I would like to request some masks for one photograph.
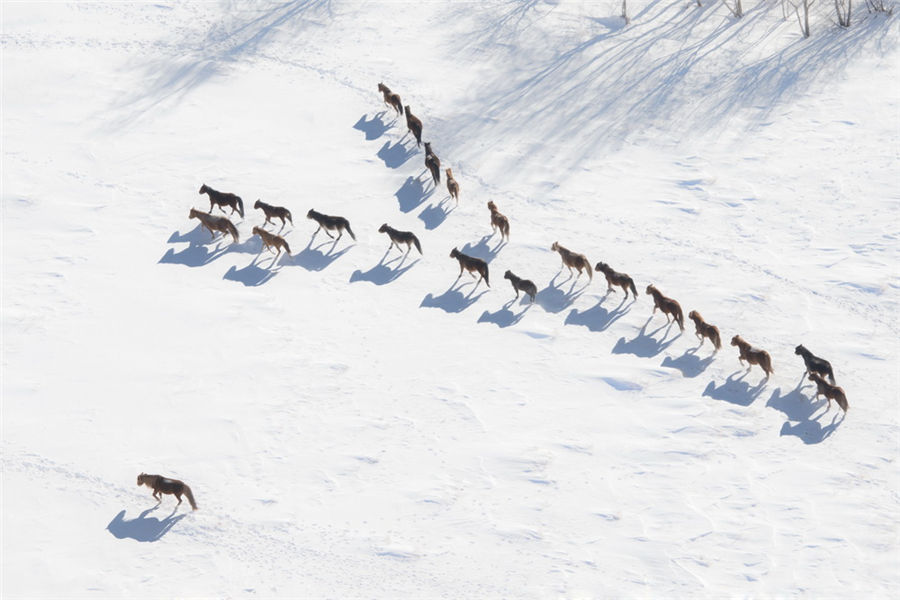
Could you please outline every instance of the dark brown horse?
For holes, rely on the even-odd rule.
[[[430,142],[425,142],[425,149],[426,153],[425,160],[425,165],[430,172],[435,186],[440,182],[440,160],[432,150]]]
[[[207,194],[210,201],[210,208],[209,212],[211,213],[215,205],[218,205],[223,212],[225,212],[223,206],[229,206],[232,210],[232,215],[236,210],[243,219],[244,211],[242,199],[238,196],[232,193],[228,193],[220,192],[209,187],[204,183],[199,190],[199,194]]]
[[[254,205],[254,209],[260,209],[263,211],[266,218],[266,223],[271,223],[273,218],[280,218],[282,221],[282,227],[284,227],[286,219],[293,225],[291,213],[287,208],[270,205],[258,199]]]
[[[679,303],[673,299],[667,297],[651,284],[646,288],[646,293],[654,298],[654,315],[658,308],[665,314],[668,322],[670,314],[673,319],[679,326],[682,332],[684,329],[683,313]]]
[[[414,136],[417,143],[417,147],[421,145],[422,130],[423,128],[422,121],[411,113],[410,106],[406,104],[405,108],[405,112],[408,128],[408,129]]]
[[[382,83],[378,83],[378,89],[383,95],[383,99],[385,104],[392,107],[399,115],[404,115],[404,109],[399,94],[393,93],[387,86]]]
[[[823,376],[827,376],[830,380],[832,384],[836,383],[831,364],[826,360],[814,355],[802,345],[798,345],[795,349],[795,354],[799,355],[803,358],[806,368],[806,374],[816,372]]]
[[[524,292],[530,297],[531,303],[534,303],[537,291],[536,285],[532,281],[518,277],[509,270],[504,273],[504,278],[510,280],[512,285],[516,292],[516,299],[518,299],[520,291]]]
[[[477,272],[481,277],[476,284],[476,289],[482,278],[489,288],[489,278],[488,265],[484,260],[461,253],[456,247],[450,252],[450,257],[458,260],[460,267],[460,273],[456,281],[460,278],[464,270],[469,272],[474,277]]]
[[[338,231],[338,236],[335,241],[339,240],[345,229],[350,235],[355,242],[356,238],[347,219],[339,216],[331,216],[320,213],[311,208],[307,215],[308,218],[317,222],[319,227],[313,235],[317,234],[319,230],[325,229],[325,232],[329,237],[334,238],[328,230],[334,230]]]
[[[193,510],[198,509],[191,490],[184,482],[179,480],[166,478],[159,475],[154,475],[142,473],[137,477],[137,486],[145,485],[153,490],[153,497],[157,499],[160,504],[162,500],[162,494],[170,494],[175,495],[178,500],[176,507],[182,503],[181,495],[186,496]]]
[[[615,271],[607,264],[603,262],[598,262],[595,266],[596,270],[604,274],[608,284],[608,291],[614,291],[612,286],[615,285],[622,288],[625,293],[625,297],[627,300],[629,288],[631,290],[635,299],[638,295],[636,289],[635,284],[632,278],[626,274]]]
[[[402,252],[401,244],[407,244],[407,249],[406,254],[408,254],[412,246],[416,247],[420,254],[422,253],[420,242],[413,232],[405,231],[400,231],[391,227],[385,223],[377,230],[381,233],[386,233],[389,237],[391,244],[388,250],[396,246],[398,250]]]
[[[809,373],[808,379],[816,383],[817,389],[816,398],[823,394],[829,402],[826,411],[830,409],[831,400],[834,399],[843,411],[846,413],[849,407],[845,392],[841,387],[831,384],[816,372],[814,371]]]

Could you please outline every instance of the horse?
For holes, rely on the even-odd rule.
[[[404,113],[403,105],[399,95],[391,91],[387,86],[382,83],[378,83],[378,89],[383,95],[383,99],[385,104],[392,107],[395,111],[401,115],[405,114]]]
[[[764,350],[754,348],[739,335],[735,335],[731,341],[731,345],[739,347],[739,359],[742,365],[745,359],[748,363],[748,371],[755,364],[764,370],[767,379],[774,372],[770,355]]]
[[[235,243],[239,241],[238,231],[234,225],[227,217],[213,215],[191,208],[189,214],[189,219],[196,218],[201,222],[202,227],[206,228],[211,234],[214,240],[216,231],[231,234]]]
[[[461,253],[457,248],[453,248],[449,256],[458,260],[460,267],[460,274],[457,278],[457,282],[465,269],[475,278],[475,273],[479,273],[481,277],[476,284],[476,289],[482,278],[489,288],[489,278],[488,265],[484,260]]]
[[[421,146],[422,127],[422,121],[411,113],[410,106],[406,104],[405,111],[408,129],[414,136],[417,143],[417,147]]]
[[[270,223],[272,218],[280,218],[282,221],[282,226],[283,228],[287,219],[293,225],[291,213],[287,208],[270,205],[258,199],[254,205],[254,209],[260,209],[263,211],[266,218],[266,223]]]
[[[258,226],[254,226],[252,232],[255,234],[260,236],[266,249],[269,250],[274,247],[278,250],[276,257],[280,255],[282,248],[286,251],[289,256],[291,255],[291,250],[286,240],[282,237],[269,232]]]
[[[823,394],[829,402],[826,411],[830,409],[831,400],[834,399],[843,411],[846,413],[849,407],[845,392],[841,387],[831,384],[815,371],[810,371],[808,379],[815,382],[817,386],[816,398]]]
[[[404,243],[408,246],[406,254],[408,254],[414,244],[421,255],[422,253],[420,242],[414,233],[406,231],[400,231],[391,227],[385,223],[377,230],[381,233],[386,233],[389,237],[391,244],[388,250],[392,249],[396,245],[397,249],[402,252],[400,244]]]
[[[447,168],[445,172],[446,174],[448,191],[450,195],[456,202],[458,204],[459,185],[453,176],[451,169]]]
[[[315,236],[319,230],[324,228],[326,233],[329,237],[334,238],[328,230],[337,230],[339,234],[335,241],[339,240],[345,229],[350,235],[354,242],[356,239],[354,234],[347,219],[339,216],[333,216],[325,215],[314,210],[310,209],[307,215],[308,218],[316,221],[320,226],[313,235]]]
[[[530,297],[531,303],[534,303],[537,290],[536,286],[532,281],[518,277],[509,270],[504,273],[504,278],[510,280],[513,287],[516,292],[516,299],[518,299],[520,291],[524,292]]]
[[[802,356],[806,367],[805,375],[814,372],[819,373],[820,375],[829,377],[832,384],[836,383],[831,364],[826,360],[814,355],[802,345],[798,345],[795,349],[795,354]]]
[[[508,218],[504,215],[500,213],[496,205],[493,201],[488,201],[487,206],[491,214],[492,235],[499,229],[501,236],[501,240],[505,239],[509,241],[509,231],[510,227]]]
[[[551,245],[551,250],[559,253],[563,264],[568,267],[571,275],[573,266],[578,270],[578,275],[576,279],[582,274],[582,270],[586,270],[589,276],[589,280],[592,280],[592,271],[590,263],[585,255],[573,252],[555,242]]]
[[[619,286],[624,290],[626,300],[628,297],[628,291],[631,290],[635,299],[638,295],[636,289],[635,284],[632,278],[626,274],[618,272],[613,269],[607,264],[603,262],[598,262],[595,266],[596,271],[603,272],[608,284],[608,291],[614,291],[613,285]]]
[[[137,476],[137,486],[145,485],[153,490],[153,497],[157,499],[159,504],[162,500],[162,494],[174,494],[178,500],[176,507],[182,503],[181,494],[186,496],[193,510],[197,510],[197,506],[190,487],[180,480],[166,478],[159,475],[154,475],[142,473]]]
[[[721,340],[719,330],[715,325],[709,324],[705,321],[698,311],[692,310],[688,315],[695,325],[695,334],[701,341],[701,346],[707,337],[714,346],[717,352],[721,348]]]
[[[665,314],[669,323],[669,314],[679,326],[681,331],[684,331],[683,313],[679,303],[673,299],[667,297],[651,284],[646,288],[646,293],[654,298],[654,315],[658,308]]]
[[[425,142],[425,149],[426,153],[425,158],[425,165],[430,172],[435,186],[440,182],[440,160],[432,151],[430,142]]]
[[[238,196],[232,193],[228,193],[220,192],[209,187],[204,183],[199,190],[199,194],[207,194],[210,201],[210,208],[209,212],[211,213],[215,205],[218,205],[223,212],[225,212],[223,206],[230,206],[234,215],[235,209],[243,219],[244,211],[242,199]]]

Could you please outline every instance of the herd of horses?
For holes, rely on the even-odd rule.
[[[559,254],[562,264],[576,280],[586,273],[591,283],[594,270],[603,274],[607,283],[607,294],[615,292],[616,286],[624,292],[624,301],[631,295],[632,303],[637,300],[638,292],[634,281],[628,274],[617,271],[604,262],[597,262],[593,268],[587,257],[555,242],[549,248]],[[212,214],[216,206],[223,212],[228,208],[244,217],[243,199],[232,193],[220,192],[203,183],[198,194],[207,194],[210,204],[208,213],[191,207],[188,218],[199,220],[202,227],[208,230],[214,239],[218,233],[231,236],[236,244],[240,240],[237,228],[228,217]],[[828,402],[826,412],[830,410],[833,399],[845,414],[849,407],[844,389],[836,385],[831,363],[816,356],[802,345],[798,345],[794,352],[804,360],[806,377],[816,385],[816,399],[823,395]],[[290,245],[283,237],[264,228],[269,224],[276,225],[273,219],[280,219],[282,230],[288,222],[293,225],[291,210],[256,200],[254,208],[262,211],[266,221],[252,229],[253,235],[260,236],[265,250],[291,255]],[[138,485],[146,485],[152,489],[154,498],[161,502],[163,494],[174,494],[180,504],[182,495],[186,496],[193,509],[197,508],[190,488],[181,481],[143,473],[138,476]],[[403,106],[402,99],[382,82],[377,86],[386,105],[394,110],[398,117],[406,116],[407,134],[412,134],[419,148],[422,144],[422,120],[413,115],[408,104]],[[755,364],[763,370],[766,380],[774,372],[771,357],[765,350],[755,348],[739,335],[733,335],[731,345],[737,348],[741,365],[747,363],[748,372]],[[658,309],[665,315],[670,327],[674,323],[684,332],[684,314],[679,303],[649,283],[644,292],[653,299],[654,306],[651,319]],[[313,237],[321,230],[337,242],[345,231],[356,240],[348,220],[344,217],[325,215],[311,208],[306,215],[318,225]],[[477,278],[474,290],[482,281],[490,288],[488,262],[478,257],[470,256],[453,247],[450,257],[457,260],[460,270],[457,280],[466,272]],[[421,242],[413,232],[396,230],[384,222],[377,231],[388,235],[390,242],[389,251],[395,247],[402,252],[405,244],[407,256],[413,246],[422,255]],[[688,315],[695,325],[695,334],[702,346],[708,339],[717,353],[722,345],[720,332],[717,326],[707,323],[697,310],[691,310]],[[510,222],[493,201],[488,201],[492,234],[499,232],[502,241],[509,241]],[[522,292],[534,303],[537,295],[537,287],[533,281],[517,276],[508,269],[503,276],[511,283],[518,299]],[[425,166],[436,190],[441,178],[441,162],[429,142],[425,142]],[[445,170],[448,195],[458,204],[460,187],[449,166]]]

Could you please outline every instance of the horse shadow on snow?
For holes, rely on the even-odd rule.
[[[581,296],[588,286],[588,282],[586,282],[580,287],[576,289],[577,278],[570,275],[567,279],[563,280],[558,284],[556,282],[561,272],[560,270],[551,280],[546,288],[537,292],[535,299],[535,303],[542,307],[546,312],[555,313],[559,313],[573,303]],[[567,291],[563,291],[563,284],[571,280],[572,282]]]
[[[407,259],[407,255],[403,254],[385,262],[385,260],[391,251],[390,247],[389,249],[376,265],[366,272],[355,270],[351,275],[349,282],[364,281],[368,281],[377,285],[384,285],[397,279],[418,263],[420,259],[417,258],[408,264],[403,266]],[[400,261],[393,267],[389,266],[395,261]]]
[[[607,294],[593,307],[583,311],[572,309],[567,316],[565,320],[565,325],[575,325],[584,326],[593,332],[599,332],[608,329],[610,325],[625,315],[629,312],[634,303],[634,298],[627,305],[624,297],[618,306],[611,310],[607,310],[602,306],[609,294]]]
[[[762,378],[756,385],[752,386],[743,379],[751,372],[747,370],[743,371],[737,371],[728,376],[725,382],[716,387],[715,381],[710,381],[702,395],[741,406],[749,406],[758,398],[768,381],[766,378]]]
[[[366,120],[367,115],[363,115],[353,126],[353,128],[363,132],[365,135],[365,139],[369,141],[377,139],[386,133],[390,127],[390,123],[385,123],[383,117],[387,111],[383,111]]]
[[[261,240],[255,236],[238,243],[231,243],[231,237],[218,234],[214,238],[210,237],[208,231],[198,225],[192,230],[183,234],[176,231],[168,238],[168,243],[188,243],[188,247],[178,252],[171,248],[159,259],[158,264],[179,264],[191,267],[198,267],[206,265],[229,253],[258,253],[262,246]],[[210,248],[210,243],[215,243],[214,247]]]
[[[155,542],[161,538],[179,521],[184,518],[186,514],[175,515],[175,510],[163,520],[146,516],[159,507],[153,507],[142,512],[136,519],[125,520],[125,509],[118,513],[108,525],[107,529],[111,534],[120,539],[130,538],[142,542]]]
[[[819,409],[827,406],[827,400],[814,401],[802,393],[803,385],[802,380],[796,388],[786,393],[782,393],[780,387],[775,390],[766,405],[782,412],[786,415],[788,420],[783,424],[780,432],[780,436],[791,435],[797,437],[806,444],[818,444],[831,435],[843,421],[844,417],[839,408],[835,407],[836,412],[829,423],[823,426],[820,420],[828,413],[824,411],[818,414]]]
[[[649,358],[656,356],[665,350],[682,336],[680,332],[672,338],[668,338],[669,332],[674,324],[674,320],[666,325],[662,325],[648,334],[646,331],[647,327],[652,319],[652,314],[651,318],[646,321],[635,338],[626,341],[622,336],[617,342],[611,351],[616,354],[633,354],[638,357]],[[662,339],[655,338],[654,335],[663,330],[665,330]]]
[[[487,288],[483,288],[478,294],[474,294],[476,287],[476,281],[462,283],[457,286],[460,280],[456,280],[442,295],[435,296],[429,293],[422,300],[420,307],[427,307],[438,308],[450,313],[458,313],[463,311],[473,304],[487,292]],[[473,286],[469,293],[464,295],[461,289],[469,285]]]
[[[520,296],[518,304],[522,308],[515,313],[511,309],[516,302],[515,298],[510,300],[498,310],[492,313],[488,311],[484,311],[477,321],[480,323],[486,322],[495,324],[502,328],[508,327],[519,322],[530,309],[534,305],[526,295]]]

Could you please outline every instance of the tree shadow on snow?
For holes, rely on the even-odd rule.
[[[527,296],[519,298],[519,306],[525,306],[517,312],[510,310],[516,302],[515,298],[512,299],[497,311],[492,313],[488,311],[484,311],[477,321],[480,323],[486,322],[493,323],[502,328],[508,327],[519,322],[530,309],[534,305]]]
[[[362,131],[365,135],[365,139],[370,141],[378,138],[385,134],[391,125],[386,123],[382,120],[387,111],[382,111],[366,121],[366,115],[361,116],[359,120],[353,126],[353,128]]]
[[[566,279],[562,280],[558,286],[556,282],[561,272],[561,270],[552,278],[547,287],[541,290],[536,294],[535,303],[537,304],[547,312],[554,313],[559,313],[573,303],[586,290],[588,283],[586,282],[580,287],[576,289],[577,278],[570,276]],[[563,284],[571,280],[571,284],[566,292],[563,289]]]
[[[142,542],[153,542],[158,540],[162,537],[179,521],[184,518],[186,514],[175,515],[175,510],[163,520],[146,516],[158,507],[153,507],[142,512],[137,518],[129,520],[125,519],[126,510],[121,510],[108,525],[107,529],[111,534],[120,539],[130,538]]]
[[[806,444],[818,444],[834,433],[838,426],[843,423],[844,417],[839,407],[833,406],[836,411],[828,425],[823,426],[819,421],[828,414],[824,411],[816,415],[820,409],[827,406],[827,400],[816,401],[805,396],[802,392],[803,385],[801,381],[796,388],[786,393],[782,393],[780,387],[775,390],[766,405],[782,412],[786,415],[788,420],[783,424],[780,432],[781,436],[790,435],[798,437]]]
[[[603,303],[610,294],[607,294],[593,307],[583,311],[572,309],[567,316],[565,320],[565,325],[577,325],[587,327],[590,331],[595,332],[604,331],[613,323],[629,312],[635,300],[632,298],[630,302],[626,305],[626,300],[624,297],[618,306],[610,311],[602,307]]]
[[[457,287],[459,280],[458,278],[448,290],[438,296],[434,296],[430,293],[426,295],[421,302],[420,307],[428,307],[439,308],[449,313],[458,313],[463,311],[474,303],[487,292],[487,288],[482,288],[482,291],[475,295],[476,281],[462,283]],[[472,288],[468,294],[464,295],[461,290],[471,284]]]
[[[627,340],[623,337],[620,338],[612,349],[612,353],[617,354],[632,354],[639,357],[646,358],[650,358],[656,356],[672,345],[675,341],[681,337],[681,332],[669,339],[668,335],[673,325],[675,325],[674,321],[662,326],[647,334],[646,329],[652,319],[652,314],[651,318],[647,320],[640,330],[637,336],[631,340]],[[661,330],[665,330],[663,337],[659,339],[652,337]]]
[[[418,263],[420,259],[417,258],[405,266],[403,266],[408,257],[405,253],[390,260],[385,261],[391,249],[389,249],[377,264],[368,271],[364,272],[356,269],[350,276],[350,282],[363,281],[368,281],[377,285],[384,285],[397,279]],[[400,261],[393,268],[388,265],[396,261]]]
[[[731,374],[724,383],[717,387],[714,381],[710,381],[702,395],[741,406],[748,406],[753,403],[760,394],[768,381],[766,378],[762,378],[755,386],[751,387],[744,379],[750,371],[737,371]]]
[[[697,353],[700,347],[698,347],[689,349],[681,356],[677,358],[665,357],[662,363],[662,367],[670,367],[680,370],[684,378],[692,378],[701,374],[714,360],[716,354],[712,354],[702,359]]]

